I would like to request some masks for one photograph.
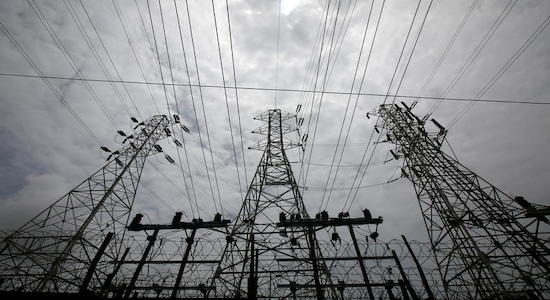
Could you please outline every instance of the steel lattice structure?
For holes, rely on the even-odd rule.
[[[175,122],[162,115],[158,115],[138,124],[136,134],[126,137],[127,145],[120,150],[113,152],[107,164],[27,223],[4,239],[0,245],[0,274],[4,289],[26,292],[58,292],[71,293],[101,287],[105,279],[112,270],[112,266],[109,262],[121,256],[124,236],[138,185],[146,158],[153,153],[158,153],[157,142],[168,135],[167,127]]]
[[[238,216],[231,231],[221,264],[214,279],[214,284],[224,283],[224,288],[234,297],[255,294],[283,297],[292,293],[289,287],[282,289],[281,285],[290,285],[293,280],[296,285],[314,285],[314,281],[318,280],[318,284],[330,284],[330,278],[325,267],[318,263],[312,263],[304,259],[321,255],[318,248],[313,246],[317,240],[303,228],[286,232],[276,226],[279,216],[295,219],[310,219],[305,208],[288,159],[285,150],[298,145],[290,141],[285,142],[283,135],[297,129],[284,122],[296,117],[277,109],[268,111],[254,118],[267,123],[253,132],[266,135],[265,139],[250,148],[264,151],[249,188]],[[314,297],[316,293],[315,288],[304,288],[298,291],[298,295]],[[283,263],[276,259],[291,258],[294,260]],[[281,277],[281,270],[288,272]],[[278,273],[280,276],[272,276]]]
[[[422,119],[412,113],[410,108],[404,102],[402,107],[395,104],[383,104],[366,115],[378,116],[376,130],[386,134],[387,141],[397,145],[396,152],[391,151],[395,158],[404,157],[403,175],[410,179],[414,186],[445,289],[447,299],[550,299],[550,255],[548,230],[542,231],[548,224],[548,207],[532,204],[521,197],[512,197],[506,194],[477,175],[441,150],[442,145],[445,140],[446,130],[436,121],[431,119],[440,130],[434,133],[426,131],[425,124],[427,117]]]

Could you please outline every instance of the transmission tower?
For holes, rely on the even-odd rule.
[[[250,148],[264,151],[239,213],[227,238],[227,244],[219,266],[213,279],[213,286],[229,293],[222,296],[257,298],[277,298],[340,299],[339,286],[343,292],[344,284],[327,265],[327,259],[337,259],[324,257],[326,253],[317,239],[318,229],[334,226],[348,226],[353,234],[352,225],[363,224],[378,224],[382,222],[381,218],[335,218],[330,218],[325,210],[312,219],[307,212],[285,151],[300,145],[283,136],[298,129],[284,121],[295,120],[296,116],[278,109],[272,109],[254,118],[267,123],[254,131],[267,137]],[[354,287],[359,287],[366,292],[366,287],[370,288],[367,275],[363,265],[364,282]],[[355,254],[354,262],[364,263],[359,253]],[[336,232],[331,236],[334,241],[340,236]]]
[[[441,150],[447,130],[432,118],[431,120],[439,130],[435,132],[426,131],[425,124],[428,117],[420,118],[411,112],[412,108],[403,103],[402,107],[395,104],[383,104],[366,115],[379,116],[375,129],[386,137],[386,141],[396,144],[396,150],[390,150],[395,159],[404,158],[403,176],[407,177],[413,183],[448,299],[550,299],[550,254],[548,232],[541,229],[549,224],[546,216],[550,213],[549,207],[532,204],[522,197],[511,197],[489,183],[461,164],[455,159]]]
[[[326,269],[322,264],[307,262],[306,258],[320,256],[319,252],[314,246],[317,240],[304,228],[287,231],[276,226],[277,221],[283,221],[287,218],[298,219],[309,219],[285,151],[298,145],[282,136],[297,129],[284,122],[295,117],[280,110],[270,110],[254,118],[267,123],[252,132],[266,135],[267,138],[248,148],[264,151],[233,227],[227,238],[227,244],[221,264],[214,279],[214,284],[225,282],[233,286],[223,288],[237,297],[246,295],[250,298],[255,298],[254,294],[267,292],[273,296],[278,292],[282,296],[291,294],[290,285],[312,285],[315,281],[318,285],[329,283]],[[308,288],[299,290],[298,295],[316,296],[315,289]],[[283,263],[276,261],[283,258],[294,260]],[[295,278],[296,283],[282,278]],[[286,289],[280,285],[287,285]]]
[[[0,245],[0,277],[2,290],[29,292],[73,293],[86,290],[91,287],[101,287],[105,278],[112,272],[112,265],[108,261],[116,261],[121,255],[124,249],[122,243],[145,161],[148,156],[162,151],[157,142],[170,134],[168,127],[180,121],[177,115],[172,121],[165,116],[159,115],[137,124],[135,134],[127,136],[124,132],[118,131],[124,138],[125,147],[120,150],[112,152],[106,147],[101,148],[110,153],[107,164],[2,241]],[[133,117],[133,122],[139,122]]]

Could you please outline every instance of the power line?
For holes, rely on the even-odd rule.
[[[159,70],[161,81],[165,83],[159,48],[155,32],[150,2],[147,0],[147,7],[152,34],[154,44],[154,48],[156,53],[156,59],[158,63]],[[169,51],[167,43],[164,23],[164,19],[162,13],[162,8],[160,2],[158,2],[160,15],[164,34],[165,41],[165,45],[168,58],[168,66],[171,73],[171,65],[169,55]],[[170,103],[168,97],[167,84],[162,85],[166,102],[166,107],[169,117],[171,114]],[[192,190],[197,210],[197,214],[200,219],[200,211],[192,179],[191,177],[191,182]],[[191,196],[188,189],[186,189],[188,194],[191,210],[193,206],[191,200]],[[175,86],[172,86],[174,90],[174,101],[177,105],[177,101],[175,93]],[[180,155],[178,150],[178,158],[181,166],[182,165]],[[185,180],[185,176],[182,171],[183,180],[186,185],[187,181]],[[187,168],[190,168],[189,163]],[[173,82],[173,77],[171,77],[171,78]],[[183,145],[186,145],[184,141]],[[186,154],[187,152],[185,148]]]
[[[72,57],[69,53],[67,49],[60,39],[48,20],[43,13],[40,7],[32,0],[27,1],[33,10],[33,11],[56,45],[75,72],[78,77],[83,78],[83,75],[80,70],[78,66]],[[89,84],[87,81],[83,81],[84,85],[89,92],[92,97],[106,116],[109,121],[120,131],[120,128],[115,120],[107,110],[105,106],[98,96],[93,88]]]
[[[328,83],[329,77],[330,62],[335,46],[334,44],[339,13],[341,6],[341,1],[338,2],[337,8],[335,10],[334,24],[332,33],[328,33],[330,39],[330,43],[328,49],[328,55],[323,77],[321,79],[321,90],[319,93],[318,104],[315,108],[315,92],[312,96],[311,113],[312,117],[308,120],[308,129],[310,128],[313,120],[315,119],[313,126],[313,133],[311,143],[314,143],[317,136],[317,131],[321,113],[321,110],[325,94],[324,91]],[[314,86],[315,90],[317,87],[322,63],[324,43],[327,26],[331,22],[325,22],[323,33],[322,43],[320,48],[315,79]],[[308,165],[305,172],[303,185],[305,186],[309,171],[309,165]],[[309,161],[312,159],[314,147],[309,152]],[[328,9],[326,14],[324,19],[328,19]]]
[[[207,163],[205,151],[203,144],[202,136],[202,132],[199,125],[197,111],[195,103],[195,99],[192,87],[189,87],[189,91],[191,98],[192,105],[196,123],[196,129],[198,133],[201,151],[202,152],[203,160],[210,188],[210,195],[212,195],[215,205],[214,193],[212,185],[212,180],[210,176],[210,172]],[[177,22],[178,29],[181,45],[185,67],[187,71],[186,73],[189,84],[191,81],[188,62],[186,52],[184,45],[182,30],[177,4],[175,0],[174,1],[174,5]],[[187,164],[190,165],[187,150],[186,152]],[[177,108],[178,112],[179,114],[179,108]],[[183,132],[182,134],[182,141],[183,139]],[[195,196],[195,203],[196,201],[196,194]],[[198,204],[197,205],[197,209],[199,209]],[[206,118],[204,122],[207,122]]]
[[[550,23],[550,15],[543,22],[527,40],[514,54],[507,62],[493,77],[483,88],[475,97],[449,124],[448,128],[452,127],[457,121],[461,119],[464,115],[477,101],[476,99],[482,96],[487,92],[521,55],[548,26]]]
[[[426,81],[420,90],[419,95],[423,95],[425,91],[429,85],[432,81],[435,75],[448,55],[452,47],[456,41],[460,33],[469,19],[472,13],[474,8],[477,4],[478,0],[473,0],[467,12],[461,21],[458,27],[455,31],[451,39],[447,45],[443,53],[438,60],[436,64],[430,73]]]
[[[32,76],[34,77],[42,79],[47,86],[60,101],[69,111],[73,116],[85,130],[99,146],[102,146],[103,144],[95,134],[89,127],[80,117],[74,110],[66,100],[57,90],[54,85],[50,82],[48,78],[44,76],[42,72],[30,57],[2,23],[0,23],[0,28],[20,53],[31,66],[38,75]]]
[[[344,152],[345,151],[352,123],[353,123],[354,116],[355,110],[358,102],[357,100],[351,114],[351,120],[350,118],[348,129],[347,129],[339,159],[333,179],[325,207],[325,211],[330,200],[331,196],[341,164]],[[353,91],[361,60],[366,39],[368,28],[370,21],[372,10],[374,4],[374,0],[372,0],[364,32],[360,50],[358,57],[350,91]],[[346,108],[340,129],[340,130],[336,144],[340,144],[340,140],[342,136],[344,130],[346,119],[352,96],[350,95],[347,102]],[[338,147],[336,147],[334,153],[332,160],[330,169],[327,178],[326,186],[329,186],[330,177],[333,167],[338,151]],[[320,208],[323,204],[325,193],[323,193]]]
[[[199,69],[193,31],[191,20],[191,16],[188,3],[189,2],[185,1],[186,7],[187,16],[188,24],[192,47],[198,85],[202,108],[206,134],[207,136],[208,146],[211,147],[212,145],[210,137],[209,128],[207,120],[206,111],[204,102],[203,91],[201,84],[200,73]],[[212,151],[210,151],[210,155],[214,178],[219,197],[221,202],[221,198],[219,190],[219,184],[217,176],[216,168],[213,156]],[[206,170],[208,176],[213,198],[215,202],[214,195],[215,197],[209,174],[209,170],[207,167]],[[197,117],[197,127],[200,128],[198,121]],[[191,86],[191,81],[188,86],[192,87]],[[202,146],[202,139],[201,141],[201,148]]]
[[[321,45],[322,30],[322,26],[325,19],[321,17],[317,26],[317,31],[315,40],[313,44],[312,50],[309,56],[308,63],[306,70],[306,75],[304,76],[304,80],[302,86],[306,87],[311,79],[313,75],[314,64],[315,60],[314,59],[317,47]],[[302,105],[306,107],[309,101],[306,99],[304,104],[304,98],[306,94],[301,93],[298,105]],[[328,9],[330,2],[327,0],[326,2],[326,6],[325,10],[329,10]],[[278,88],[278,85],[275,87]]]
[[[366,78],[366,74],[369,64],[372,53],[376,40],[377,35],[385,5],[385,0],[383,0],[378,17],[372,41],[367,58],[363,72],[361,82],[359,87],[359,91],[361,91],[363,87],[364,82]],[[360,164],[363,164],[365,158],[371,142],[374,135],[375,130],[372,130],[366,147],[361,160]],[[356,183],[360,173],[360,169],[359,167],[356,174],[350,187],[354,187]],[[352,190],[351,188],[348,194],[342,210],[344,211],[346,206],[350,199]],[[358,94],[356,98],[356,103],[358,102],[359,96]],[[362,182],[360,181],[356,184],[358,185]],[[368,164],[372,165],[369,160]]]
[[[277,32],[277,41],[275,67],[275,86],[277,89],[278,85],[278,74],[279,60],[280,40],[280,30],[281,10],[282,0],[278,0],[278,11]],[[277,92],[275,92],[274,103],[274,107],[277,108]]]
[[[433,3],[433,0],[430,2],[423,20],[422,21],[421,25],[415,40],[410,54],[404,69],[403,74],[400,81],[396,91],[395,94],[398,94],[400,89],[403,82],[414,53],[424,27],[426,20],[428,16]],[[394,96],[392,103],[395,102],[396,98]]]
[[[120,80],[115,80],[88,78],[75,78],[59,76],[43,76],[27,74],[22,74],[8,73],[2,72],[0,76],[31,78],[42,78],[59,80],[80,81],[99,82],[108,83],[112,82],[119,83],[137,84],[162,86],[164,85],[169,86],[173,85],[177,86],[207,88],[220,89],[224,88],[233,89],[259,91],[273,91],[295,93],[319,93],[319,90],[284,88],[251,87],[253,86],[226,86],[207,84],[170,83]],[[324,91],[325,94],[338,95],[366,96],[375,97],[394,97],[404,99],[411,99],[434,100],[465,102],[469,102],[474,100],[474,98],[448,97],[427,96],[409,95],[404,94],[402,95],[377,93],[357,92],[335,91]],[[489,99],[476,99],[477,102],[508,104],[541,105],[550,105],[550,102],[541,102],[525,100],[511,100]]]
[[[389,94],[401,64],[401,60],[405,51],[406,47],[416,19],[422,0],[419,0],[418,4],[415,11],[404,42],[395,68],[390,82],[387,90],[387,94]],[[359,184],[362,182],[369,168],[370,163],[377,147],[378,143],[375,143],[372,151],[370,157],[369,157],[361,178],[358,183]],[[359,189],[355,189],[355,192],[352,198],[351,195],[354,190],[350,190],[350,191],[345,202],[343,206],[344,210],[351,197],[351,203],[350,201],[349,208],[353,204],[356,198]],[[369,138],[369,146],[367,146],[364,152],[361,162],[362,165],[369,148],[370,144],[375,132],[374,127]],[[360,170],[359,168],[352,185],[356,183]],[[385,104],[388,98],[387,95],[384,99],[383,104]],[[397,89],[397,93],[399,91],[400,83]],[[428,9],[425,16],[429,13],[429,9]],[[380,140],[380,134],[377,139]],[[417,39],[420,38],[418,34]],[[411,51],[411,58],[413,53]],[[395,101],[396,97],[392,100]],[[404,74],[401,80],[403,80]],[[406,66],[405,71],[406,73]]]
[[[395,68],[390,82],[388,86],[388,88],[386,94],[389,94],[392,87],[394,81],[397,75],[399,68],[401,64],[401,60],[405,51],[406,47],[408,41],[414,25],[422,0],[419,0],[419,1],[414,14],[410,25],[402,48]],[[387,96],[384,100],[383,104],[385,104],[387,100]]]
[[[351,12],[349,18],[347,17],[348,15],[349,10],[351,6],[351,2],[350,1],[348,5],[344,16],[344,20],[343,20],[339,30],[338,35],[336,39],[336,43],[338,46],[338,48],[334,57],[332,65],[330,68],[330,70],[329,74],[327,78],[327,84],[329,79],[332,77],[332,74],[336,65],[336,61],[340,54],[340,52],[344,43],[343,43],[347,33],[348,33],[349,28],[351,21],[356,9],[358,1],[357,0],[353,2],[353,7]],[[344,26],[345,21],[346,23],[346,17],[347,19],[347,24]]]
[[[65,7],[68,9],[69,13],[76,25],[78,29],[99,66],[103,73],[107,78],[111,78],[110,74],[108,73],[106,65],[103,62],[95,46],[94,46],[91,38],[83,24],[74,7],[70,2],[64,0]],[[128,107],[124,101],[120,92],[115,84],[113,83],[110,84],[122,105],[129,115],[132,115]]]
[[[235,89],[235,95],[237,111],[237,116],[239,124],[240,141],[241,145],[241,150],[243,162],[243,168],[245,179],[245,184],[248,183],[248,178],[246,168],[246,159],[244,153],[244,148],[243,134],[240,110],[239,98],[237,89]],[[227,22],[228,22],[229,36],[231,55],[233,75],[235,86],[238,86],[237,79],[233,46],[233,38],[231,26],[229,7],[228,1],[226,0]],[[221,203],[221,198],[220,201]]]
[[[126,27],[122,14],[118,8],[114,0],[112,2],[124,32],[129,45],[132,51],[132,53],[136,61],[141,74],[144,80],[146,80],[145,74],[142,67],[142,64],[139,59],[136,52]],[[158,107],[157,102],[149,86],[148,85],[148,90],[152,100],[158,112],[161,113]],[[108,53],[106,48],[103,42],[100,38],[100,40],[106,53],[107,53],[116,72],[119,78],[121,77],[110,56]],[[140,19],[144,27],[143,19],[141,17],[141,13],[138,6],[138,10],[140,15]],[[95,26],[94,25],[94,30],[96,30],[96,34],[100,37]],[[138,109],[134,102],[134,106],[139,115]],[[131,100],[132,98],[128,91],[127,92]],[[90,18],[88,14],[89,21],[92,22]],[[147,33],[145,27],[144,28],[146,35]],[[127,91],[125,84],[124,86]],[[81,1],[82,6],[84,6]],[[136,4],[137,7],[137,1]]]
[[[326,17],[321,17],[317,26],[317,31],[316,36],[312,50],[309,57],[308,62],[306,73],[302,86],[307,87],[310,80],[313,81],[313,71],[315,67],[315,57],[317,46],[321,47],[323,44],[322,40],[324,36],[324,25],[326,21]],[[306,93],[300,93],[300,97],[298,103],[297,110],[296,112],[298,113],[301,107],[307,107],[309,104],[309,98]],[[303,180],[305,183],[306,177],[305,179],[306,174],[302,171],[304,170],[302,163],[297,179],[298,183]],[[303,151],[299,152],[300,158],[303,164],[305,160],[305,149],[303,147]],[[330,5],[330,1],[326,0],[324,7],[327,15]],[[278,90],[278,85],[276,87]]]
[[[212,9],[215,28],[217,45],[220,67],[224,89],[224,93],[226,105],[227,113],[228,117],[229,129],[231,136],[232,145],[238,182],[239,184],[239,189],[241,192],[241,197],[245,198],[242,190],[242,183],[240,174],[239,169],[237,156],[234,136],[230,109],[229,102],[226,85],[225,75],[222,57],[221,51],[221,47],[219,38],[219,34],[217,22],[217,17],[216,17],[214,0],[212,0]],[[221,202],[221,196],[218,189],[219,198]],[[241,134],[242,137],[242,131]]]
[[[164,16],[160,0],[158,2],[164,38],[170,75],[170,80],[173,81],[174,79],[171,60],[170,55],[166,33]],[[193,179],[194,178],[190,177],[190,181],[191,189],[197,210],[198,216],[200,217],[199,207],[195,190]],[[189,195],[189,188],[187,186],[187,181],[183,172],[183,164],[182,164],[180,152],[177,146],[176,149],[180,166],[182,166],[182,170],[181,174],[188,193]],[[191,167],[189,163],[188,153],[186,144],[182,136],[183,145],[189,173],[191,173]],[[177,94],[175,86],[172,86],[175,101],[174,101],[176,109],[179,115],[180,110],[177,99]],[[189,199],[191,206],[192,206],[190,194]],[[217,206],[214,200],[214,204],[217,211]]]
[[[501,25],[517,2],[517,0],[510,0],[506,6],[480,41],[472,53],[471,53],[466,61],[452,79],[446,88],[443,93],[443,97],[446,97],[456,85],[473,63],[479,54],[483,49],[491,38]],[[441,102],[437,102],[439,103],[435,103],[430,112],[434,112]]]

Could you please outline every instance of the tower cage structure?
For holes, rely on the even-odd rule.
[[[7,291],[57,293],[75,293],[88,290],[89,287],[99,287],[104,283],[97,280],[102,280],[113,270],[110,261],[115,261],[120,257],[127,225],[146,157],[159,152],[158,141],[168,136],[170,132],[168,127],[180,121],[176,114],[173,120],[163,115],[158,115],[136,125],[135,134],[127,135],[121,131],[117,132],[125,138],[122,150],[111,152],[106,146],[101,149],[110,152],[107,164],[18,229],[3,238],[0,245],[0,290]],[[139,122],[133,117],[133,122]]]
[[[411,112],[411,108],[402,102],[402,106],[395,104],[384,104],[367,113],[367,117],[378,116],[375,130],[396,146],[395,150],[389,150],[395,159],[404,158],[402,174],[412,182],[415,190],[445,291],[445,297],[450,299],[550,299],[550,258],[548,222],[549,207],[531,203],[522,197],[513,197],[503,192],[480,177],[441,150],[446,138],[447,130],[435,120],[431,120],[438,130],[429,133],[424,127],[429,116],[420,118]]]
[[[171,137],[170,127],[181,126],[184,131],[188,130],[177,117],[156,116],[137,124],[132,135],[126,135],[121,149],[110,153],[107,164],[26,224],[3,237],[0,247],[0,295],[7,297],[52,295],[60,299],[146,298],[177,299],[217,298],[236,299],[438,299],[441,292],[437,285],[438,275],[428,266],[434,263],[425,243],[395,239],[385,242],[379,239],[375,228],[384,221],[366,209],[356,217],[344,212],[336,213],[321,212],[312,217],[308,214],[286,154],[287,150],[299,145],[283,136],[296,130],[296,116],[278,109],[271,109],[255,118],[266,123],[255,131],[266,138],[250,148],[264,150],[237,218],[228,220],[218,213],[212,214],[213,219],[187,219],[182,212],[177,212],[162,224],[144,224],[141,212],[131,217],[136,194],[146,158],[164,151],[157,143],[162,139]],[[165,153],[167,161],[174,161]]]

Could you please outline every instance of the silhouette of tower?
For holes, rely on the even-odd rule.
[[[381,105],[366,115],[379,116],[375,129],[386,136],[386,141],[397,144],[396,151],[390,150],[394,158],[404,157],[403,175],[412,181],[419,203],[448,299],[548,299],[550,295],[550,250],[548,246],[548,231],[543,232],[541,228],[549,223],[546,217],[550,212],[548,207],[532,204],[521,197],[511,197],[487,182],[441,150],[447,130],[436,121],[431,119],[439,130],[433,133],[426,131],[424,126],[427,117],[422,119],[412,113],[410,108],[403,102],[403,107],[393,104]]]
[[[314,234],[305,227],[291,228],[278,228],[277,222],[284,222],[287,218],[292,220],[309,219],[285,151],[299,145],[286,139],[284,135],[298,129],[288,124],[288,120],[295,120],[295,115],[276,109],[272,109],[254,118],[267,123],[252,132],[265,135],[267,137],[249,148],[263,150],[263,154],[257,168],[231,232],[227,237],[227,245],[213,284],[223,284],[223,290],[233,294],[224,296],[245,296],[253,299],[258,295],[274,297],[284,297],[294,293],[299,296],[316,297],[321,298],[322,289],[315,290],[315,286],[326,285],[329,280],[326,267],[319,261],[309,259],[320,256]]]
[[[124,132],[118,131],[125,139],[121,150],[111,152],[106,146],[101,149],[110,153],[107,164],[6,238],[0,243],[0,276],[3,290],[30,292],[55,292],[73,293],[85,290],[89,287],[101,287],[113,268],[112,262],[120,258],[123,250],[123,240],[138,185],[146,158],[152,154],[163,152],[157,141],[170,135],[169,126],[179,122],[179,117],[175,115],[173,121],[163,115],[158,115],[136,125],[134,134],[127,136]],[[137,123],[136,118],[131,119]]]

